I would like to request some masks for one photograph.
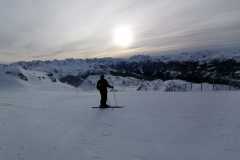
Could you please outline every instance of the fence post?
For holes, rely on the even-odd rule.
[[[215,89],[214,79],[212,85],[212,90],[216,90]]]

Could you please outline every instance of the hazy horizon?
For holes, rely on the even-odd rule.
[[[225,49],[239,48],[240,44],[240,0],[213,0],[209,1],[205,0],[190,0],[186,2],[175,0],[151,0],[147,1],[141,0],[104,0],[100,2],[96,0],[82,1],[84,0],[69,0],[35,1],[25,0],[21,1],[13,0],[2,0],[0,3],[0,16],[2,20],[0,23],[1,27],[0,32],[0,55],[1,63],[9,62],[34,60],[38,59],[43,60],[54,59],[77,58],[110,57],[124,57],[136,54],[148,54],[152,55],[156,54],[177,53],[190,50]],[[122,26],[128,26],[129,30],[126,35],[121,35],[119,44],[114,43],[114,31],[119,29]],[[124,47],[121,43],[130,40]]]

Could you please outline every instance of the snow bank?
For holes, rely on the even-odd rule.
[[[19,89],[24,87],[24,86],[21,82],[21,80],[17,79],[10,75],[8,75],[2,72],[0,72],[0,90],[4,90],[15,89]]]

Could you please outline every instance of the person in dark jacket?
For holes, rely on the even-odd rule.
[[[97,83],[97,86],[96,86],[100,93],[101,97],[100,103],[100,107],[108,107],[107,103],[106,105],[107,99],[107,88],[113,88],[113,86],[109,85],[108,81],[104,78],[104,75],[101,75],[100,78]]]

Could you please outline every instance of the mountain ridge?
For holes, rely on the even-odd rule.
[[[17,77],[22,80],[29,81],[23,70],[46,73],[44,74],[53,82],[61,82],[76,87],[80,86],[86,78],[92,75],[107,74],[120,77],[132,77],[137,79],[151,81],[160,79],[164,81],[177,79],[195,83],[207,83],[229,85],[236,87],[240,87],[239,81],[240,79],[240,52],[236,51],[227,53],[223,52],[220,54],[219,52],[211,51],[200,51],[193,53],[185,52],[180,54],[160,56],[136,55],[129,58],[110,58],[78,59],[54,60],[43,61],[19,62],[6,65],[4,64],[0,65],[0,71],[6,74]]]

